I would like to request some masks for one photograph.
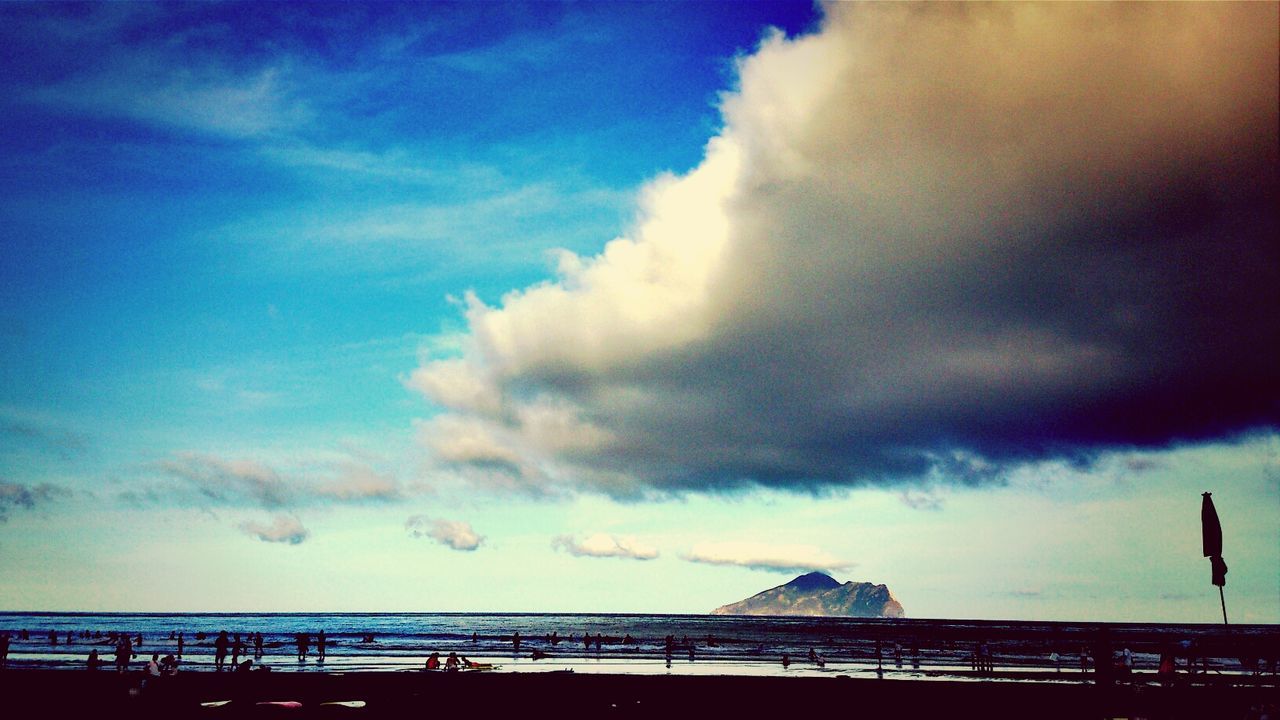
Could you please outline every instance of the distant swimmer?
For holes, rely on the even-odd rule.
[[[784,653],[782,657],[781,663],[784,668],[788,668],[791,662],[788,654]]]
[[[512,637],[513,648],[515,652],[519,652],[520,648],[520,634],[518,630],[515,630]]]

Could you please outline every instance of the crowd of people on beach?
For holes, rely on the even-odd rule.
[[[587,631],[562,637],[557,630],[528,639],[517,628],[510,635],[486,636],[486,647],[480,648],[480,634],[472,632],[469,640],[474,651],[493,651],[493,642],[509,641],[513,654],[537,661],[560,656],[558,646],[563,642],[572,645],[563,657],[573,657],[573,647],[580,643],[582,652],[601,654],[610,645],[610,652],[634,653],[634,657],[652,657],[659,649],[669,668],[675,656],[683,656],[691,663],[699,659],[699,649],[718,659],[768,655],[763,642],[743,649],[741,639],[729,642],[738,646],[726,654],[719,650],[723,641],[708,633],[704,640],[670,634],[660,639],[642,640],[629,634],[608,636]],[[188,649],[185,631],[171,631],[166,640],[148,640],[137,632],[73,630],[48,630],[47,640],[49,647],[89,646],[86,668],[94,671],[112,663],[117,673],[135,669],[140,650],[158,647],[142,670],[149,676],[175,675]],[[322,628],[317,633],[298,632],[289,640],[267,641],[262,632],[236,633],[221,630],[211,637],[203,631],[194,633],[195,644],[209,650],[214,672],[268,670],[261,662],[268,649],[295,645],[297,662],[323,664],[333,641]],[[916,637],[908,638],[909,646],[884,635],[841,643],[830,637],[823,646],[808,648],[808,654],[781,652],[781,666],[786,669],[799,662],[818,669],[826,668],[829,655],[846,662],[873,660],[877,676],[883,676],[888,661],[899,671],[907,661],[914,672],[921,668],[921,649]],[[1105,628],[1101,628],[1079,647],[1079,671],[1102,685],[1129,680],[1139,668],[1139,655],[1123,643],[1117,652]],[[1180,677],[1210,672],[1212,656],[1191,640],[1144,648],[1147,666],[1161,683],[1176,682]],[[955,660],[963,662],[966,655],[969,672],[985,678],[997,674],[996,644],[982,637],[964,642],[949,638],[933,642],[930,664],[954,667]],[[1005,639],[1000,646],[1011,653],[1001,665],[1001,673],[1062,672],[1064,660],[1075,652],[1063,650],[1061,641],[1037,644],[1048,658],[1034,659],[1036,644]],[[441,652],[430,652],[425,662],[425,670],[490,669],[493,665],[473,661],[453,649],[441,660]],[[13,639],[37,648],[43,641],[24,630],[0,632],[0,669],[6,668]],[[1276,674],[1277,657],[1240,659],[1241,669],[1255,673]],[[369,647],[376,641],[372,633],[363,633],[353,645]],[[1212,666],[1215,670],[1226,667],[1219,661]]]

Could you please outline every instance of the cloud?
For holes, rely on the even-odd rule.
[[[206,499],[220,503],[257,505],[269,509],[282,507],[294,500],[294,492],[272,468],[253,460],[229,460],[210,455],[191,452],[180,452],[174,459],[160,462],[159,469],[172,476],[187,481]]]
[[[810,545],[775,545],[751,542],[720,542],[695,545],[683,558],[691,562],[714,565],[740,566],[756,570],[789,573],[800,573],[818,570],[833,572],[848,570],[856,564],[839,559]]]
[[[10,512],[14,509],[19,508],[30,510],[70,494],[69,490],[60,486],[48,483],[43,483],[36,485],[28,485],[14,482],[0,481],[0,522],[7,522]]]
[[[942,509],[945,503],[935,490],[923,490],[904,489],[899,492],[898,496],[901,502],[908,507],[918,510],[938,511]]]
[[[266,525],[252,521],[243,522],[239,527],[242,531],[264,542],[277,543],[286,543],[292,545],[298,545],[309,537],[310,531],[303,527],[298,518],[290,515],[276,515],[270,524]]]
[[[37,413],[27,412],[14,407],[0,406],[0,438],[6,437],[33,444],[64,459],[68,459],[84,452],[89,444],[88,438],[81,433],[69,430]]]
[[[165,474],[196,490],[202,500],[228,505],[255,506],[270,510],[316,504],[378,502],[396,501],[403,498],[403,490],[395,478],[361,461],[347,457],[321,459],[303,463],[285,475],[263,462],[249,459],[230,459],[204,453],[180,452],[171,459],[159,463],[158,468]]]
[[[287,72],[279,68],[264,68],[249,74],[237,74],[216,66],[203,67],[175,66],[163,58],[138,55],[109,59],[106,66],[89,73],[31,90],[25,99],[48,106],[109,117],[121,118],[233,137],[254,137],[299,125],[310,113],[299,103],[289,101]]]
[[[553,549],[561,550],[575,557],[608,557],[627,558],[639,560],[649,560],[657,558],[659,554],[657,549],[642,543],[631,537],[617,537],[602,533],[597,533],[589,536],[580,542],[570,535],[562,535],[554,538],[551,544]]]
[[[429,518],[422,515],[415,515],[407,519],[405,526],[412,536],[416,538],[427,537],[455,550],[462,551],[474,551],[482,544],[485,536],[478,535],[468,522]]]
[[[312,492],[316,498],[350,502],[371,501],[390,501],[402,499],[403,493],[397,481],[389,474],[381,473],[366,465],[350,461],[339,463],[335,478],[316,484]]]
[[[738,65],[739,87],[722,98],[723,131],[708,142],[703,163],[684,176],[661,176],[645,188],[636,225],[592,258],[561,252],[555,280],[507,293],[495,306],[470,297],[464,313],[470,333],[462,354],[425,362],[407,383],[438,406],[431,446],[443,460],[490,474],[499,462],[517,486],[577,486],[621,497],[760,486],[800,489],[837,485],[999,481],[1008,467],[1045,459],[1084,461],[1100,450],[1213,439],[1278,425],[1280,321],[1272,310],[1280,273],[1277,209],[1276,5],[916,5],[831,3],[819,33],[793,39],[773,34]],[[554,409],[556,432],[548,432],[543,408]]]

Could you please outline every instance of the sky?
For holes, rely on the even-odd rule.
[[[1277,212],[1277,4],[1254,4],[535,3],[4,3],[0,17],[0,609],[115,611],[357,611],[707,612],[813,570],[888,586],[910,617],[1214,623],[1221,609],[1200,544],[1201,492],[1211,491],[1223,524],[1227,608],[1233,622],[1280,623],[1280,224]]]

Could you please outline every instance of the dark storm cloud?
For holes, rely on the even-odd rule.
[[[1280,250],[1277,211],[1277,9],[1275,5],[838,5],[817,35],[791,40],[775,35],[740,64],[740,89],[724,99],[725,129],[688,177],[659,179],[646,193],[637,227],[593,259],[562,256],[558,281],[510,293],[498,307],[469,304],[470,344],[464,357],[425,364],[409,382],[450,412],[433,420],[433,449],[444,459],[505,457],[527,483],[582,485],[615,495],[762,485],[801,488],[933,478],[975,485],[997,481],[1009,464],[1053,458],[1084,464],[1101,449],[1217,439],[1280,424]]]

